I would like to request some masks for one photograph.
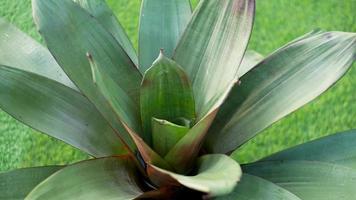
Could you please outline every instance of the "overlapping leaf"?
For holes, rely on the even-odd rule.
[[[345,73],[355,59],[356,39],[356,33],[334,32],[315,32],[302,37],[283,47],[268,57],[252,70],[242,77],[240,85],[235,85],[227,99],[220,110],[215,123],[213,124],[208,137],[207,145],[212,152],[229,152],[235,149],[253,137],[259,132],[281,118],[312,100],[329,88],[333,84]]]
[[[346,132],[339,133],[299,145],[283,151],[277,153],[267,157],[261,160],[262,161],[303,160],[316,161],[329,162],[349,167],[356,169],[356,147],[355,143],[356,139],[356,130],[344,131]]]
[[[273,183],[258,177],[244,173],[242,176],[241,180],[235,187],[234,191],[227,195],[220,197],[216,198],[216,200],[273,200],[302,200],[287,190]]]
[[[92,104],[81,94],[76,91],[57,82],[35,74],[17,69],[0,65],[0,107],[18,120],[38,130],[63,141],[93,156],[97,157],[121,154],[126,151],[116,134],[107,122]]]
[[[97,60],[98,65],[103,72],[108,75],[107,80],[111,79],[125,94],[129,98],[138,105],[139,91],[141,77],[140,73],[120,45],[108,31],[94,18],[82,8],[71,0],[64,0],[60,1],[52,0],[33,0],[32,3],[35,22],[40,32],[44,38],[49,49],[63,69],[84,94],[93,102],[98,109],[109,122],[119,133],[126,143],[132,146],[132,143],[121,124],[116,120],[115,115],[103,96],[95,85],[92,80],[91,68],[86,56],[86,52],[90,52]]]
[[[193,16],[176,49],[173,58],[177,62],[183,67],[190,78],[195,96],[198,119],[202,118],[212,110],[216,109],[223,101],[234,81],[236,81],[236,76],[249,39],[252,27],[255,7],[255,0],[228,0],[224,1],[218,0],[202,0],[199,4],[194,12]]]
[[[203,145],[204,140],[208,130],[215,117],[217,110],[214,110],[210,114],[206,116],[191,128],[182,139],[180,139],[178,143],[170,150],[164,158],[171,166],[175,168],[176,172],[185,173],[190,170],[194,163]]]
[[[5,21],[4,19],[0,18],[0,64],[2,65],[11,66],[49,78],[59,82],[67,86],[77,90],[76,86],[73,84],[57,63],[52,56],[49,51],[40,44],[33,39],[22,32],[14,26]]]
[[[127,200],[132,200],[142,195],[143,191],[134,162],[128,157],[111,157],[85,161],[69,166],[59,171],[44,181],[33,190],[26,198],[26,200],[77,200],[91,200],[104,199]]]
[[[19,169],[7,172],[0,173],[0,199],[7,200],[23,200],[29,193],[29,192],[45,179],[63,167],[59,166],[46,166],[48,167],[43,167],[29,168]]]
[[[196,175],[192,176],[186,176],[167,171],[150,165],[148,167],[148,174],[151,179],[155,184],[160,185],[170,185],[177,186],[181,185],[191,189],[205,193],[209,197],[213,197],[228,194],[233,190],[237,183],[240,179],[242,173],[239,164],[231,158],[225,155],[212,154],[200,157],[197,162],[197,170]]]
[[[111,33],[120,44],[125,51],[136,66],[138,66],[138,59],[135,50],[124,29],[118,20],[113,12],[106,3],[105,0],[73,0],[76,2],[82,7],[85,9],[99,21],[103,27]]]
[[[143,0],[141,10],[140,17],[139,40],[139,60],[141,72],[145,72],[152,64],[154,60],[155,60],[160,49],[164,49],[166,56],[171,57],[180,37],[182,34],[191,17],[191,6],[189,0]]]
[[[179,121],[185,120],[188,121],[188,126],[192,123],[193,125],[195,118],[195,107],[193,94],[189,80],[183,69],[178,64],[164,56],[162,51],[161,53],[150,69],[146,71],[141,86],[140,98],[141,116],[144,133],[144,138],[147,143],[151,145],[152,121],[153,118],[158,118],[170,121],[179,125]]]
[[[311,161],[267,161],[265,162],[260,162],[243,166],[243,171],[250,174],[261,177],[278,185],[288,190],[302,199],[321,199],[330,200],[339,199],[350,200],[354,199],[356,183],[356,170],[350,168],[335,164]]]
[[[152,121],[152,135],[153,147],[157,153],[158,153],[162,156],[165,156],[174,145],[181,139],[182,139],[189,130],[189,127],[177,125],[168,121],[154,118]]]

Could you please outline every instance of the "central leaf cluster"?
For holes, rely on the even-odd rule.
[[[196,117],[194,97],[190,81],[183,69],[177,63],[163,55],[163,50],[161,50],[160,55],[150,68],[146,71],[141,85],[140,96],[140,103],[141,117],[144,135],[146,136],[145,140],[156,152],[162,156],[165,156],[174,145],[188,132],[190,128],[195,122]]]

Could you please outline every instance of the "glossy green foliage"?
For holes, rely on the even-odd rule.
[[[290,191],[302,199],[323,199],[332,200],[341,198],[346,200],[350,200],[354,199],[354,192],[356,185],[356,170],[339,165],[328,163],[312,161],[267,161],[243,166],[243,171],[250,174],[258,176],[274,183]]]
[[[224,99],[232,84],[236,79],[238,68],[244,54],[250,35],[254,16],[255,0],[202,0],[197,7],[188,26],[176,48],[173,59],[177,62],[184,68],[192,82],[193,89],[195,96],[198,119],[202,118],[208,113],[220,105]]]
[[[139,58],[140,70],[144,73],[152,64],[157,57],[157,53],[160,49],[164,49],[166,57],[171,57],[180,37],[185,29],[191,17],[191,6],[189,0],[143,0],[141,4],[139,35]]]
[[[93,57],[97,58],[96,62],[100,65],[102,71],[109,75],[108,79],[112,79],[132,100],[138,102],[140,82],[142,77],[139,72],[118,42],[114,38],[103,26],[84,9],[80,7],[71,0],[55,1],[57,0],[33,0],[32,3],[35,22],[49,49],[60,65],[78,87],[93,103],[127,143],[131,143],[129,138],[122,126],[115,118],[115,114],[109,106],[104,98],[92,80],[91,68],[86,55],[88,51]]]
[[[349,130],[351,131],[346,131],[312,141],[281,151],[261,160],[262,161],[302,160],[317,161],[328,162],[337,164],[349,167],[356,169],[356,147],[355,143],[356,139],[356,130]]]
[[[288,44],[267,57],[252,70],[246,74],[240,79],[241,83],[236,85],[232,90],[218,113],[216,123],[212,125],[207,143],[210,150],[214,152],[221,152],[225,153],[234,150],[256,135],[262,130],[286,115],[290,113],[314,99],[326,90],[338,80],[348,70],[355,58],[356,42],[356,33],[334,32],[313,32],[302,37]]]
[[[98,20],[103,27],[112,34],[122,47],[136,66],[138,66],[138,60],[135,49],[134,48],[125,31],[113,12],[106,3],[106,1],[104,0],[75,0],[73,1],[79,4],[79,5],[85,9]]]
[[[117,122],[126,124],[132,129],[136,132],[141,133],[140,113],[139,109],[138,102],[134,101],[122,88],[118,86],[118,84],[113,81],[105,71],[101,65],[101,64],[97,62],[97,58],[88,53],[87,56],[90,64],[92,75],[92,81],[99,91],[104,97],[107,103],[112,110],[115,114]]]
[[[61,140],[93,156],[97,157],[121,154],[125,151],[116,134],[102,116],[96,109],[83,95],[72,89],[59,83],[36,74],[5,66],[0,66],[0,107],[20,121],[30,126],[51,136]]]
[[[0,199],[5,200],[23,200],[30,192],[34,188],[40,183],[48,177],[54,173],[62,168],[61,166],[49,166],[45,167],[41,167],[31,168],[19,169],[7,172],[0,173]]]
[[[235,188],[234,191],[227,195],[216,198],[216,200],[273,200],[301,200],[301,199],[287,190],[273,183],[259,177],[244,173],[242,176],[241,180]]]
[[[194,99],[189,79],[181,67],[173,61],[165,57],[162,51],[159,56],[150,69],[146,71],[142,82],[140,99],[141,109],[141,116],[144,133],[150,135],[152,132],[152,119],[155,118],[163,119],[179,125],[182,120],[190,123],[194,123],[195,117],[195,108]],[[147,140],[148,144],[150,144],[152,140]]]
[[[2,65],[11,66],[49,78],[61,83],[67,86],[77,90],[76,86],[70,80],[57,63],[53,57],[47,49],[33,39],[22,32],[14,26],[5,21],[4,19],[0,18],[0,64]]]
[[[85,161],[67,167],[59,171],[36,187],[26,198],[26,200],[93,200],[104,199],[127,200],[132,200],[138,197],[143,193],[134,161],[129,157],[111,157]]]

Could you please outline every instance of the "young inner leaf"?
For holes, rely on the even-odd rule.
[[[152,131],[153,147],[156,151],[156,152],[162,156],[164,156],[168,153],[170,149],[174,147],[177,142],[189,131],[189,126],[180,126],[165,120],[164,120],[153,118],[152,121]]]
[[[189,125],[194,122],[196,116],[195,113],[195,105],[190,82],[187,76],[183,70],[178,64],[164,56],[162,51],[157,60],[153,63],[152,67],[147,70],[142,81],[140,99],[141,114],[143,129],[146,134],[152,134],[152,119],[155,118],[166,120],[183,126]],[[146,141],[151,145],[153,141]]]

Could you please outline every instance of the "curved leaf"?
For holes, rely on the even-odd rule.
[[[260,161],[267,161],[290,160],[303,160],[316,161],[329,162],[349,167],[356,169],[356,144],[355,146],[356,138],[356,130],[347,131],[328,136],[312,141],[290,148],[274,154],[263,159]]]
[[[177,125],[168,121],[154,118],[152,121],[152,135],[153,147],[161,156],[165,156],[168,152],[171,148],[172,149],[175,144],[189,131],[189,127]]]
[[[225,98],[233,82],[236,81],[236,76],[250,36],[254,16],[255,4],[255,0],[202,0],[197,7],[190,22],[183,35],[174,53],[174,60],[180,64],[185,70],[192,82],[193,90],[195,95],[198,118],[199,120],[212,110],[216,109],[222,102]]]
[[[241,180],[235,188],[234,191],[229,194],[228,195],[216,198],[215,200],[302,200],[290,192],[277,185],[273,183],[258,177],[244,173],[242,176]]]
[[[191,6],[189,0],[143,0],[141,10],[140,16],[139,39],[139,60],[141,72],[145,72],[150,67],[157,56],[157,52],[161,49],[164,49],[167,56],[171,57],[180,37],[185,29],[191,17]]]
[[[97,157],[121,154],[125,151],[117,135],[110,126],[91,103],[81,94],[74,90],[50,79],[32,73],[9,67],[0,65],[0,107],[18,120],[30,126],[51,136],[61,140],[93,156]]]
[[[29,168],[19,169],[7,172],[0,172],[0,199],[15,200],[23,200],[29,192],[45,179],[63,167],[59,166],[46,166],[48,167],[43,167]]]
[[[129,157],[113,157],[109,158],[106,158],[84,161],[64,168],[48,178],[35,188],[26,198],[26,200],[64,200],[95,200],[99,199],[132,200],[140,196],[143,192],[139,181],[138,172],[134,163]]]
[[[351,65],[355,58],[356,42],[356,33],[332,32],[315,32],[300,38],[281,48],[258,64],[255,68],[242,77],[240,85],[236,85],[231,91],[229,96],[220,110],[224,114],[218,114],[217,121],[220,123],[215,123],[210,132],[208,138],[207,145],[212,152],[229,152],[240,146],[260,132],[262,130],[283,117],[314,99],[326,90],[338,80],[347,70]],[[230,118],[224,118],[224,116],[233,116]],[[235,105],[234,109],[231,105]]]
[[[46,48],[24,33],[0,17],[0,65],[13,66],[19,69],[34,73],[48,78],[59,82],[63,84],[76,90],[78,90],[76,87],[63,71]]]
[[[161,51],[159,56],[150,69],[146,71],[141,86],[140,105],[141,103],[141,118],[145,136],[144,138],[147,143],[151,145],[152,122],[152,118],[157,118],[167,120],[177,124],[180,119],[185,119],[186,121],[194,123],[195,117],[195,107],[193,94],[189,80],[182,68],[173,61],[165,57]]]
[[[174,145],[174,146],[167,154],[164,158],[172,167],[174,167],[177,172],[181,173],[185,173],[190,170],[194,163],[198,155],[201,150],[206,134],[211,124],[215,117],[217,110],[215,110],[201,120],[190,129],[183,138],[180,139],[178,143]]]
[[[356,170],[344,166],[327,163],[311,161],[270,161],[266,162],[259,162],[243,166],[243,171],[250,174],[266,179],[290,191],[302,199],[315,199],[332,200],[339,199],[350,200],[354,199],[356,184]]]
[[[251,50],[247,50],[245,53],[239,68],[238,70],[237,77],[238,79],[244,75],[248,72],[254,67],[261,61],[262,61],[264,57],[260,54],[256,52]]]
[[[97,87],[98,87],[99,91],[104,97],[107,103],[114,112],[117,117],[118,121],[122,121],[126,123],[131,128],[137,132],[141,134],[141,123],[139,107],[129,96],[125,91],[114,82],[114,80],[110,79],[109,75],[105,73],[102,66],[97,61],[96,56],[95,58],[90,54],[88,52],[87,56],[90,63],[92,74],[92,80]]]
[[[73,0],[85,9],[99,21],[103,27],[111,33],[119,43],[128,55],[132,61],[137,67],[138,65],[138,59],[135,50],[124,29],[112,11],[107,4],[105,0]]]
[[[181,185],[194,190],[205,193],[209,197],[213,197],[227,194],[231,192],[234,188],[240,179],[242,173],[239,164],[231,158],[225,155],[213,154],[200,157],[197,162],[197,170],[196,175],[192,176],[186,176],[167,171],[151,165],[148,166],[148,172],[149,176],[154,183],[158,185],[172,185],[177,186]]]
[[[35,22],[40,32],[44,38],[48,47],[60,65],[68,75],[80,89],[98,109],[120,135],[124,141],[134,148],[129,136],[125,131],[121,123],[116,120],[115,114],[108,104],[103,96],[93,82],[92,77],[91,68],[86,56],[88,51],[97,59],[96,61],[103,72],[109,75],[108,79],[111,79],[138,105],[140,83],[142,78],[140,73],[134,65],[123,49],[110,33],[94,18],[82,8],[71,0],[64,0],[60,1],[54,0],[33,0],[32,4]]]

